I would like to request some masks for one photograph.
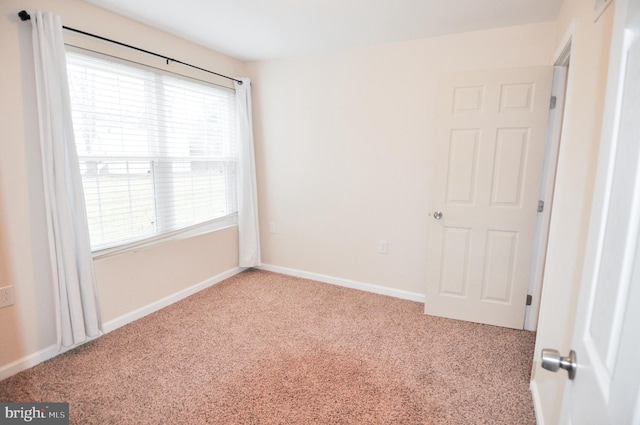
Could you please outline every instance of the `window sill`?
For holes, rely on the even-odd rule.
[[[185,239],[225,229],[230,227],[237,226],[237,213],[232,215],[214,220],[208,222],[172,232],[119,246],[93,251],[92,255],[94,260],[101,259],[116,255],[138,251],[169,242]]]

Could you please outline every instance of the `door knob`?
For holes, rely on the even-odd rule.
[[[443,213],[440,211],[435,211],[433,215],[436,220],[440,220],[443,216]]]
[[[577,367],[577,358],[574,350],[570,350],[569,356],[565,357],[561,356],[557,350],[551,349],[543,349],[541,356],[542,363],[541,366],[546,369],[556,373],[559,369],[563,369],[567,370],[569,379],[573,380],[575,378]]]

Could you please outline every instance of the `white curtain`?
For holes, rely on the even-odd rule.
[[[247,78],[241,78],[242,84],[235,82],[237,107],[239,120],[239,146],[237,175],[238,183],[238,219],[239,241],[239,267],[252,267],[261,265],[259,232],[256,175],[251,108],[251,81]]]
[[[55,303],[58,348],[74,346],[103,333],[98,305],[84,199],[71,118],[68,82],[61,21],[59,17],[50,13],[35,12],[31,16],[37,93],[45,204]]]

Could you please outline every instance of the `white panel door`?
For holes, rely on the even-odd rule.
[[[553,72],[552,67],[534,67],[448,74],[441,79],[437,139],[433,160],[436,176],[436,188],[432,196],[428,233],[427,281],[425,313],[434,315],[519,329],[523,328],[541,176],[544,156]]]
[[[640,0],[617,0],[607,100],[587,251],[573,340],[578,366],[574,380],[566,386],[563,404],[564,423],[601,425],[640,424],[640,162],[640,41]]]

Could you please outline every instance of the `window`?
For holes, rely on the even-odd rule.
[[[84,190],[92,249],[96,251],[150,238],[237,214],[236,188],[236,126],[235,95],[232,90],[152,69],[74,52],[67,53],[73,124]]]

